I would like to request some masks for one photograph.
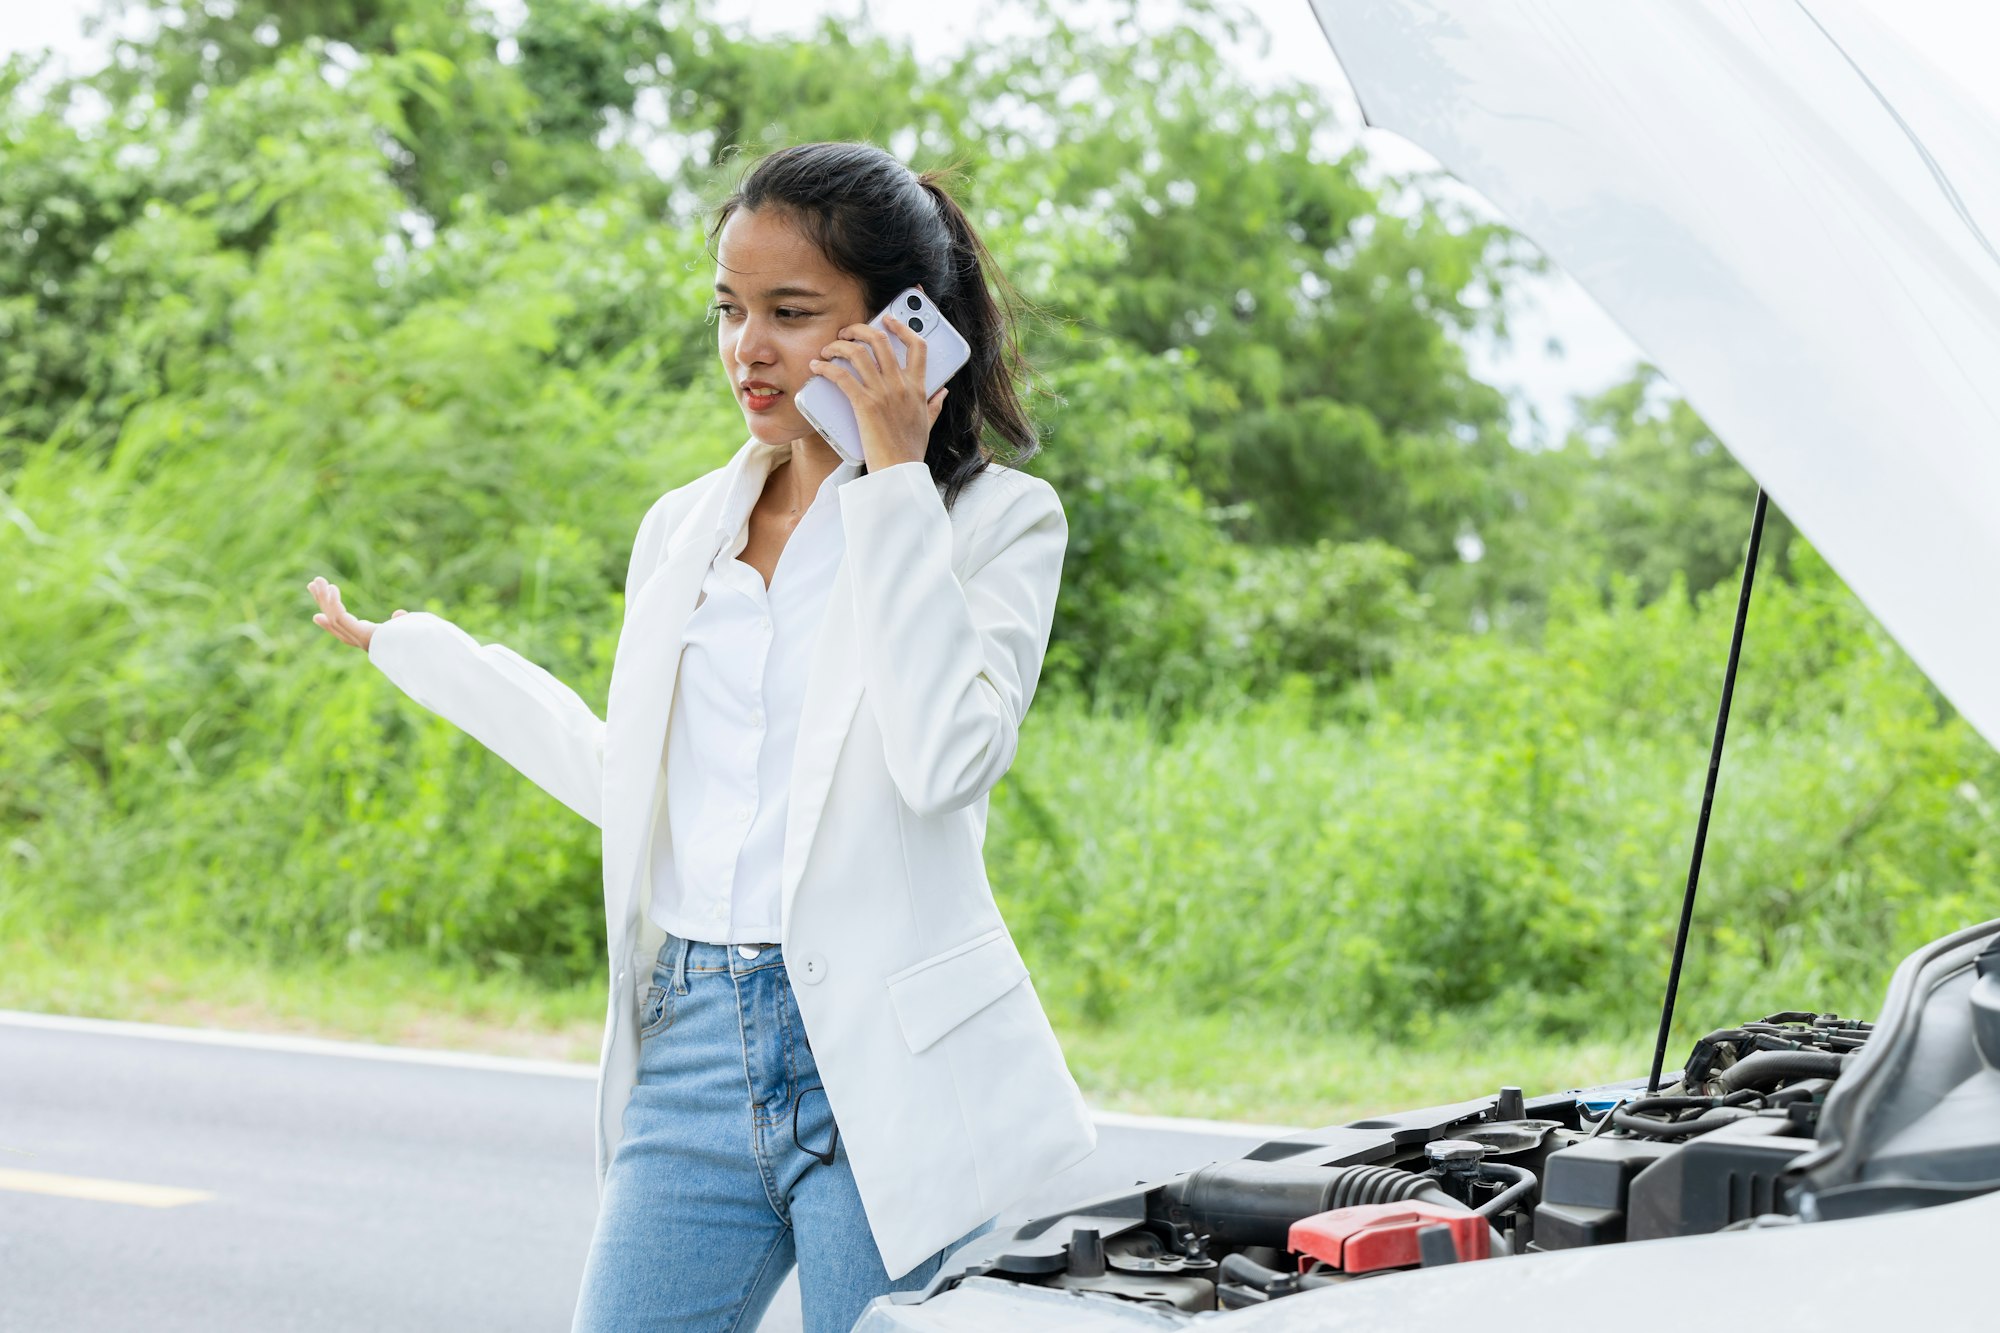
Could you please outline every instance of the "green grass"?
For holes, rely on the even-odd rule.
[[[1072,1070],[1092,1104],[1100,1109],[1307,1127],[1346,1122],[1368,1116],[1491,1095],[1505,1084],[1519,1085],[1531,1095],[1644,1074],[1650,1058],[1650,1039],[1568,1041],[1466,1031],[1404,1044],[1363,1036],[1344,1036],[1287,1029],[1280,1018],[1231,1017],[1174,1019],[1159,1025],[1128,1021],[1108,1028],[1057,1022]]]
[[[342,960],[300,959],[278,965],[227,955],[193,953],[161,940],[99,932],[52,939],[10,939],[0,947],[0,1008],[253,1032],[283,1033],[518,1056],[594,1062],[598,1054],[605,998],[600,987],[542,988],[503,974],[482,974],[411,955],[369,954]]]
[[[480,975],[411,956],[376,955],[277,966],[230,956],[198,956],[163,942],[98,933],[55,940],[12,940],[0,946],[0,1008],[252,1032],[268,1032],[584,1062],[597,1059],[604,996],[595,985],[551,990],[504,975]],[[1281,1019],[1240,1016],[1096,1023],[1054,1014],[1073,1071],[1093,1105],[1104,1110],[1308,1126],[1484,1095],[1506,1082],[1546,1091],[1640,1072],[1647,1052],[1643,1040],[1570,1042],[1497,1039],[1469,1028],[1409,1044],[1287,1030]]]

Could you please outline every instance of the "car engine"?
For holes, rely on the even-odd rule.
[[[918,1305],[973,1279],[1077,1293],[1182,1317],[1258,1306],[1306,1292],[1431,1266],[1715,1232],[1782,1226],[1941,1202],[2000,1187],[2000,921],[1940,940],[1902,965],[1879,1024],[1808,1011],[1783,1011],[1709,1033],[1696,1042],[1677,1078],[1650,1094],[1643,1080],[1529,1098],[1512,1086],[1479,1100],[1366,1120],[1269,1141],[1247,1154],[1164,1181],[1083,1201],[1061,1213],[988,1233],[958,1249],[926,1290],[888,1299]]]

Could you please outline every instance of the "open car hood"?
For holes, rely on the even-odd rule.
[[[1993,593],[2000,556],[2000,122],[1854,0],[1776,0],[1630,5],[1591,0],[1311,0],[1369,123],[1408,137],[1478,192],[1574,277],[1670,377],[1730,449],[1969,721],[2000,744],[2000,621]]]

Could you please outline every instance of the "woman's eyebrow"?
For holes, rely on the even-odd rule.
[[[811,288],[795,286],[780,286],[768,289],[762,293],[764,298],[771,299],[790,297],[819,298],[825,294]],[[731,287],[718,281],[714,287],[717,292],[733,296],[737,294]]]

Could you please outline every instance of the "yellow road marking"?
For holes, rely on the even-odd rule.
[[[27,1171],[0,1169],[0,1189],[157,1208],[165,1208],[209,1200],[215,1197],[211,1192],[183,1188],[97,1178],[78,1177]]]

